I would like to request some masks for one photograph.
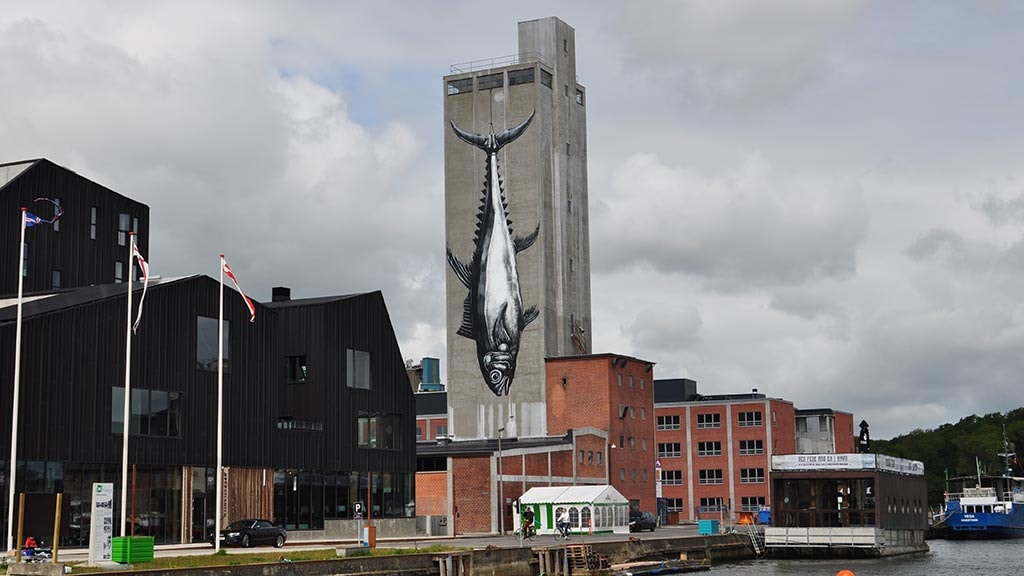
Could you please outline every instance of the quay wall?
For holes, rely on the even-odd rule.
[[[440,573],[438,560],[447,553],[424,553],[383,556],[359,556],[317,561],[288,562],[284,561],[269,564],[236,565],[217,567],[149,570],[144,563],[100,574],[121,575],[144,570],[147,576],[304,576],[325,576],[361,574],[396,574],[408,576],[434,576]],[[589,543],[593,552],[607,557],[612,564],[631,560],[679,558],[683,556],[689,559],[707,559],[714,564],[755,557],[748,537],[738,534],[644,540],[634,537],[626,541]],[[480,549],[462,551],[472,553],[473,576],[533,576],[540,573],[536,551],[565,547],[561,546],[524,546],[524,547]]]

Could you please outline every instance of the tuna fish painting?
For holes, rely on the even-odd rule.
[[[473,255],[469,263],[464,263],[448,248],[447,254],[448,263],[460,281],[469,291],[464,303],[462,322],[457,334],[475,341],[479,366],[486,385],[497,397],[508,395],[514,378],[521,337],[526,326],[539,316],[535,305],[524,310],[515,255],[531,247],[538,235],[539,226],[526,237],[514,237],[511,221],[507,213],[507,202],[498,169],[498,150],[523,135],[534,116],[532,112],[521,124],[498,133],[482,134],[466,132],[451,124],[456,135],[462,140],[486,152],[486,172],[481,207],[478,213]]]

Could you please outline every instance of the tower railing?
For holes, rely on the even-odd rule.
[[[450,65],[450,74],[462,74],[477,71],[503,67],[522,63],[533,62],[539,62],[549,68],[552,68],[543,58],[539,52],[532,51],[508,55],[454,64]]]

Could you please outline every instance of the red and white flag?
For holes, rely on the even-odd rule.
[[[227,263],[222,257],[223,272],[233,281],[236,288],[243,298],[250,313],[250,322],[254,321],[256,313],[256,309],[252,301],[244,292],[241,288],[235,276]]]
[[[132,253],[137,262],[141,272],[143,285],[143,292],[139,302],[137,318],[133,325],[132,329],[133,333],[136,333],[141,320],[144,300],[148,286],[149,273],[148,264],[139,251],[135,242],[135,237],[133,233],[132,238]]]

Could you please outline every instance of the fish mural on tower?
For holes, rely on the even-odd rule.
[[[532,113],[522,123],[499,133],[480,134],[463,131],[452,122],[451,127],[460,139],[486,152],[486,171],[481,207],[478,213],[473,256],[469,263],[463,263],[448,247],[447,257],[450,267],[469,292],[465,300],[462,322],[457,334],[476,341],[479,366],[487,386],[497,397],[508,395],[514,378],[521,337],[526,326],[540,315],[535,305],[524,310],[515,255],[530,247],[538,237],[539,226],[526,237],[514,237],[511,221],[507,214],[507,203],[499,174],[497,152],[523,134],[536,114]]]

